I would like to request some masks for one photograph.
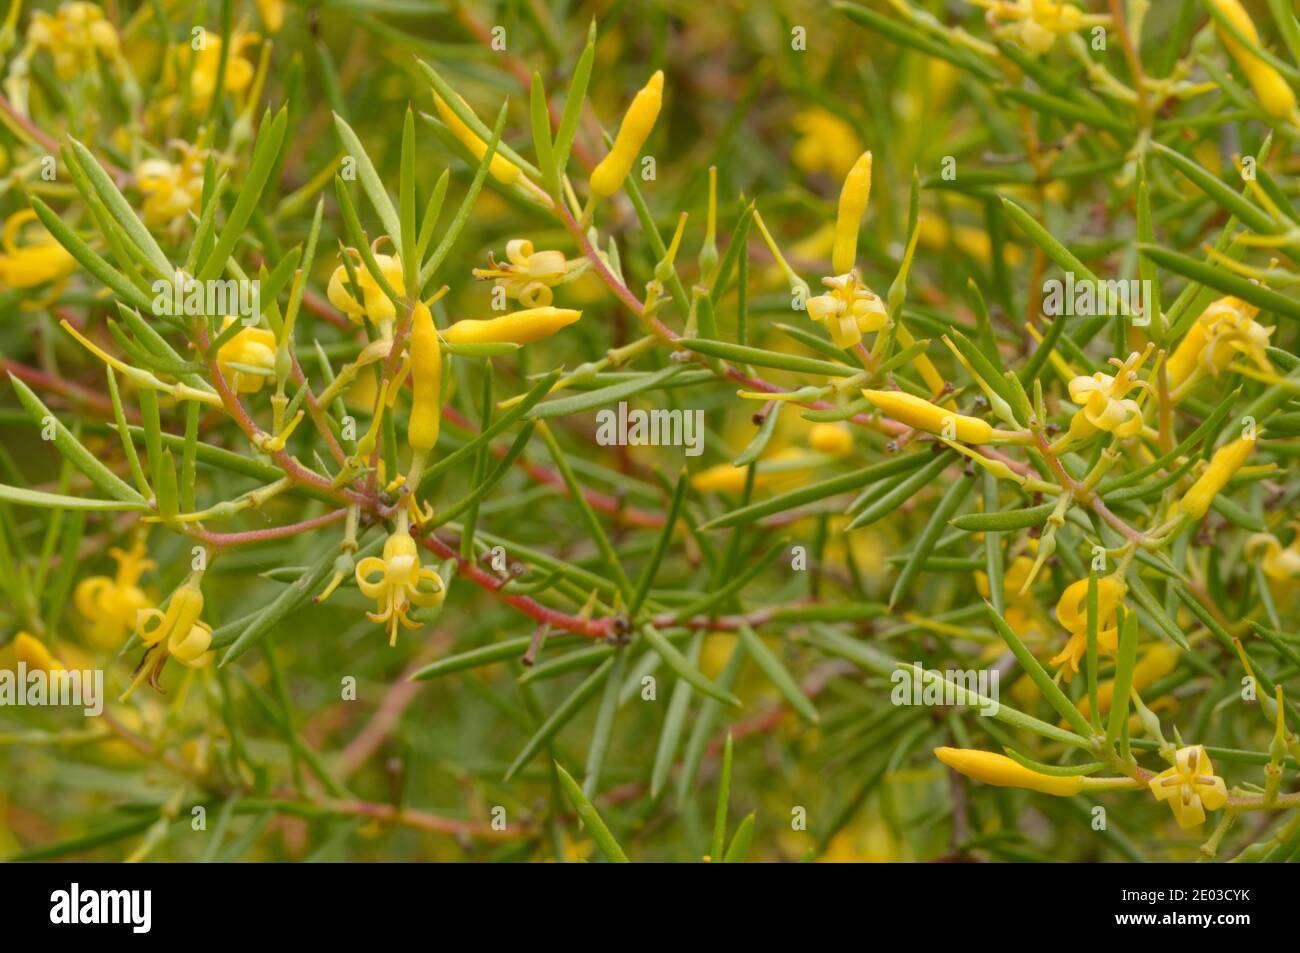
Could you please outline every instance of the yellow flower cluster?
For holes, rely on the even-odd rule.
[[[51,54],[58,77],[63,80],[70,80],[79,75],[96,71],[100,59],[110,62],[117,61],[121,55],[117,30],[106,19],[99,5],[77,0],[61,5],[53,15],[40,9],[33,12],[27,35],[28,53],[43,50]]]
[[[178,159],[173,163],[162,157],[144,160],[135,170],[136,185],[144,197],[142,209],[144,220],[147,225],[178,230],[188,221],[188,215],[199,212],[202,193],[205,167],[208,155],[207,150],[177,141],[172,144]]]

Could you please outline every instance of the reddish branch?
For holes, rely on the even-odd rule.
[[[508,604],[539,622],[549,623],[553,627],[594,639],[608,638],[615,630],[615,619],[611,617],[599,619],[588,619],[549,608],[527,596],[500,592],[508,581],[487,573],[476,564],[461,557],[458,552],[434,534],[412,534],[420,544],[443,559],[454,559],[458,567],[458,575],[468,579],[483,588],[498,595]]]

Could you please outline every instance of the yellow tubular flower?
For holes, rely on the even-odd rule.
[[[655,72],[645,86],[636,94],[623,119],[611,150],[592,172],[589,180],[592,194],[607,199],[619,190],[654,126],[662,104],[663,74],[661,70]]]
[[[1084,786],[1079,776],[1051,776],[1034,771],[1003,755],[980,750],[940,747],[933,750],[939,760],[961,774],[983,783],[998,786],[1022,788],[1056,796],[1069,796],[1079,793]]]
[[[1276,582],[1289,582],[1300,578],[1300,532],[1299,530],[1289,546],[1283,548],[1277,538],[1267,533],[1254,534],[1247,540],[1245,551],[1248,558],[1258,561],[1265,575]],[[1263,555],[1258,555],[1262,549]]]
[[[1052,665],[1064,666],[1063,676],[1066,681],[1070,681],[1087,649],[1088,615],[1087,611],[1088,579],[1081,579],[1068,586],[1058,601],[1056,609],[1058,623],[1069,632],[1070,636],[1063,650],[1048,662]],[[1114,655],[1118,642],[1117,609],[1126,591],[1124,584],[1112,576],[1097,579],[1098,603],[1098,624],[1097,641],[1099,654]]]
[[[1176,667],[1179,653],[1177,649],[1164,643],[1159,643],[1151,648],[1134,667],[1132,678],[1132,688],[1140,695],[1142,691],[1171,672]],[[1097,685],[1098,713],[1104,715],[1109,711],[1115,686],[1112,679]],[[1077,707],[1085,717],[1091,713],[1090,699],[1086,694],[1077,701]]]
[[[138,611],[135,625],[136,633],[146,645],[156,645],[164,640],[183,639],[188,638],[191,628],[198,623],[204,604],[204,598],[197,582],[193,578],[173,592],[165,612],[155,608]]]
[[[118,566],[115,577],[96,576],[81,580],[74,592],[74,603],[77,609],[89,622],[88,635],[91,642],[101,649],[117,649],[135,623],[138,612],[151,608],[152,603],[138,584],[142,572],[157,565],[145,557],[146,551],[142,541],[137,541],[129,552],[116,548],[108,550]]]
[[[1174,504],[1171,515],[1183,514],[1198,520],[1204,517],[1214,499],[1244,463],[1254,447],[1254,439],[1241,438],[1225,445],[1215,452],[1207,468],[1182,498]]]
[[[60,244],[42,228],[39,238],[20,244],[18,238],[24,226],[36,219],[36,213],[30,209],[24,209],[11,215],[6,219],[2,236],[3,252],[0,256],[0,290],[33,288],[51,282],[56,282],[50,294],[55,297],[61,292],[64,280],[76,267],[76,262]]]
[[[549,336],[580,319],[582,312],[578,310],[549,307],[541,307],[511,313],[500,317],[486,320],[467,319],[452,324],[444,333],[443,338],[450,344],[495,343],[509,342],[519,344],[527,344]]]
[[[1146,355],[1134,352],[1122,363],[1112,358],[1112,364],[1118,364],[1118,372],[1113,376],[1098,372],[1090,376],[1073,377],[1068,386],[1071,400],[1083,406],[1071,419],[1070,432],[1076,438],[1084,438],[1098,430],[1110,432],[1120,437],[1130,437],[1140,432],[1143,426],[1141,407],[1136,401],[1125,396],[1133,387],[1147,387],[1146,383],[1138,379],[1137,372]]]
[[[409,628],[418,628],[420,624],[409,619],[408,612],[412,604],[423,607],[438,605],[445,599],[446,591],[440,575],[434,570],[421,567],[416,544],[405,528],[391,534],[385,542],[382,558],[370,556],[358,561],[355,570],[355,580],[365,597],[377,600],[378,613],[366,612],[371,622],[388,624],[391,645],[395,645],[399,623]]]
[[[831,456],[840,457],[845,456],[852,452],[854,448],[853,436],[846,426],[834,423],[824,422],[815,424],[811,429],[809,435],[809,444],[813,449]]]
[[[408,442],[414,452],[427,453],[436,443],[440,426],[440,396],[442,363],[438,336],[429,307],[421,302],[414,307],[411,335],[411,378],[413,397],[407,432]]]
[[[1203,745],[1183,747],[1177,751],[1175,765],[1151,778],[1148,787],[1157,800],[1168,802],[1180,828],[1187,829],[1200,826],[1206,820],[1206,810],[1218,810],[1226,804],[1228,797],[1226,786],[1222,778],[1215,775],[1212,763]]]
[[[204,599],[197,576],[192,577],[173,592],[165,612],[156,608],[142,609],[137,612],[135,634],[149,647],[133,682],[122,696],[124,701],[147,679],[156,689],[158,678],[168,658],[173,657],[188,667],[199,668],[209,663],[214,653],[209,651],[212,635],[211,627],[199,619],[204,605]]]
[[[506,297],[517,299],[527,308],[550,306],[553,299],[552,287],[562,282],[573,269],[561,251],[535,251],[532,242],[527,240],[513,240],[507,243],[507,264],[498,264],[489,256],[490,269],[474,268],[472,273],[476,278],[495,279],[495,284],[505,289]]]
[[[284,18],[284,0],[256,0],[256,4],[261,20],[267,31],[272,34],[278,33],[282,26]]]
[[[862,152],[861,144],[853,127],[842,118],[822,108],[813,108],[796,113],[790,124],[802,135],[792,148],[791,157],[797,167],[809,174],[824,171],[838,180],[846,176]]]
[[[1172,397],[1177,400],[1184,396],[1203,372],[1217,378],[1239,353],[1249,358],[1263,371],[1270,372],[1272,368],[1266,353],[1273,328],[1265,328],[1253,320],[1259,309],[1233,296],[1226,296],[1210,304],[1191,327],[1167,361],[1168,385]]]
[[[1277,70],[1239,42],[1216,21],[1216,27],[1221,42],[1247,78],[1265,113],[1277,120],[1290,118],[1296,109],[1296,100],[1293,90]],[[1258,33],[1247,11],[1238,0],[1212,0],[1213,6],[1236,30],[1255,45],[1259,45]]]
[[[349,248],[343,253],[353,255],[356,281],[362,292],[363,303],[359,303],[353,295],[346,266],[341,264],[333,272],[327,288],[327,299],[355,323],[361,324],[363,314],[383,333],[390,329],[396,313],[393,302],[383,291],[355,249]],[[374,253],[375,261],[388,284],[400,295],[406,294],[403,268],[400,256]],[[377,239],[373,246],[378,245],[382,239]]]
[[[64,670],[65,666],[52,654],[46,644],[25,632],[20,632],[15,636],[14,647],[17,660],[25,665],[28,671],[35,671],[54,672]]]
[[[480,161],[487,150],[487,144],[481,139],[462,121],[445,101],[435,93],[434,98],[436,107],[440,117],[455,137]],[[498,182],[508,185],[513,183],[521,177],[521,169],[495,151],[488,171]],[[469,108],[462,97],[461,103]]]
[[[902,391],[862,390],[863,395],[885,415],[916,429],[947,436],[951,439],[969,444],[983,444],[993,442],[1001,433],[981,419],[954,413],[928,401]]]
[[[806,309],[811,319],[826,328],[836,346],[845,349],[858,345],[863,334],[881,330],[889,325],[888,312],[880,298],[862,283],[853,271],[834,277],[822,278],[822,284],[831,290],[807,300]]]
[[[868,205],[871,187],[872,169],[872,155],[869,150],[861,154],[845,178],[839,199],[832,257],[832,270],[838,274],[850,272],[855,265],[860,224]]]
[[[247,327],[237,333],[218,349],[218,365],[223,375],[239,393],[254,393],[260,391],[275,369],[276,340],[273,333],[265,328]],[[239,368],[232,368],[231,365],[241,365],[245,368],[259,368],[267,372],[262,374]],[[222,327],[228,327],[236,318],[227,317]]]

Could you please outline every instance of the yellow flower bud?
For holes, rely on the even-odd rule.
[[[64,669],[63,664],[56,659],[44,643],[25,632],[19,632],[15,638],[14,643],[15,653],[18,661],[23,663],[29,671],[38,670],[48,672],[60,671]]]
[[[852,435],[846,426],[834,423],[824,422],[813,425],[809,434],[809,445],[815,450],[836,457],[844,456],[852,452],[854,444]]]
[[[446,102],[435,93],[434,98],[436,107],[440,117],[457,139],[480,161],[487,150],[487,144],[461,120]],[[497,181],[507,185],[514,183],[521,176],[521,170],[498,152],[494,152],[488,171]]]
[[[284,0],[256,0],[256,5],[262,21],[268,32],[272,34],[278,33],[283,24],[284,16]]]
[[[1296,111],[1296,100],[1293,90],[1277,70],[1235,39],[1230,33],[1216,22],[1220,40],[1247,78],[1265,113],[1275,119],[1286,119]],[[1258,33],[1247,11],[1238,0],[1212,0],[1216,9],[1241,34],[1258,46]]]
[[[754,477],[754,488],[768,487],[797,479],[801,473],[808,469],[808,458],[795,448],[785,448],[773,454],[761,463]],[[749,467],[737,467],[727,462],[709,467],[691,476],[691,485],[696,491],[707,493],[743,493]]]
[[[838,179],[847,174],[863,150],[853,126],[839,116],[819,107],[800,111],[792,117],[791,124],[803,137],[792,147],[791,157],[796,166],[808,173],[824,171]]]
[[[413,397],[407,432],[408,442],[413,450],[426,452],[432,449],[437,440],[440,424],[441,357],[439,340],[429,307],[421,302],[414,309],[411,333],[411,378]]]
[[[936,756],[942,762],[962,774],[975,780],[991,785],[1023,788],[1057,796],[1068,796],[1079,793],[1084,786],[1079,776],[1051,776],[1034,771],[1003,755],[979,750],[940,747],[933,750]]]
[[[592,194],[606,199],[616,193],[624,182],[636,158],[653,128],[661,108],[663,83],[662,70],[655,72],[647,83],[635,96],[625,115],[610,152],[591,173],[590,186]]]
[[[868,205],[871,187],[872,165],[872,154],[868,150],[858,158],[846,177],[840,194],[832,257],[832,270],[839,275],[851,271],[855,264],[860,223]]]
[[[1174,512],[1186,514],[1194,519],[1201,519],[1208,510],[1214,499],[1244,463],[1254,447],[1254,439],[1241,438],[1225,445],[1215,452],[1207,468],[1179,502],[1174,505]]]
[[[913,428],[940,435],[968,444],[982,444],[994,441],[1001,433],[981,419],[954,413],[928,401],[902,391],[862,390],[863,395],[884,414]]]
[[[450,326],[444,334],[445,341],[452,344],[497,343],[505,342],[526,344],[549,336],[580,319],[582,312],[578,310],[549,307],[542,307],[519,311],[496,318],[485,320],[462,320]]]

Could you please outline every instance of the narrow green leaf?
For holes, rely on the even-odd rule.
[[[288,116],[286,108],[282,108],[269,123],[265,116],[259,129],[249,170],[242,184],[234,206],[221,231],[220,237],[199,268],[197,278],[201,281],[216,279],[225,271],[229,259],[237,244],[244,235],[245,229],[257,206],[277,158],[285,136]]]
[[[530,89],[530,116],[534,147],[546,192],[559,201],[562,195],[560,187],[560,172],[556,165],[550,130],[550,120],[545,90],[540,73],[533,72]]]
[[[851,366],[806,357],[741,345],[723,341],[698,338],[679,338],[677,344],[692,351],[740,363],[785,370],[834,377],[850,377],[856,372]]]
[[[595,669],[560,705],[556,707],[526,743],[504,774],[503,781],[507,782],[522,768],[581,710],[603,684],[614,664],[612,656]]]
[[[400,218],[399,228],[400,234],[400,248],[402,257],[404,281],[410,295],[418,295],[419,265],[417,247],[418,236],[416,220],[415,172],[416,148],[413,110],[408,106],[404,119],[401,149],[399,188]],[[397,242],[399,237],[394,236],[392,241]]]
[[[69,141],[81,168],[108,210],[152,266],[157,277],[171,279],[175,269],[152,235],[136,215],[133,209],[91,152],[75,138],[70,136]]]
[[[1021,667],[1039,689],[1050,705],[1084,738],[1092,736],[1092,727],[1075,705],[1066,697],[1055,681],[1043,668],[1016,633],[991,604],[986,601],[985,605],[991,619],[999,634],[1015,656]]]
[[[960,475],[955,482],[947,489],[925,526],[891,591],[889,602],[891,609],[908,590],[918,574],[922,571],[925,562],[945,528],[951,516],[960,506],[974,485],[974,480]]]
[[[674,686],[661,728],[651,771],[650,795],[653,800],[659,797],[670,776],[689,709],[693,688],[690,682],[680,678]],[[703,631],[697,631],[692,637],[686,660],[692,666],[697,664],[704,637]]]
[[[56,213],[37,196],[30,196],[30,203],[42,223],[54,238],[96,279],[111,290],[123,301],[144,312],[151,312],[152,299],[112,266],[69,228]]]
[[[622,401],[636,395],[663,386],[687,369],[683,364],[672,364],[661,370],[647,373],[619,383],[567,397],[541,403],[536,408],[532,415],[534,419],[542,420],[571,415]]]
[[[852,490],[913,470],[931,458],[930,454],[918,452],[900,455],[843,475],[783,493],[768,500],[740,508],[708,522],[699,528],[703,531],[726,528],[750,523],[769,515],[785,511]]]
[[[144,497],[109,470],[100,460],[78,441],[68,429],[41,401],[22,380],[10,373],[9,379],[20,401],[38,427],[53,426],[53,444],[68,462],[94,483],[101,490],[118,500],[137,505],[144,503]]]
[[[750,626],[742,624],[738,630],[740,639],[748,653],[793,709],[812,724],[819,724],[820,718],[816,708],[775,653],[770,649]]]
[[[1156,246],[1138,244],[1138,251],[1161,266],[1226,294],[1236,296],[1265,310],[1300,321],[1300,301],[1251,281],[1226,270],[1182,254]]]
[[[724,745],[717,800],[715,811],[715,819],[710,854],[711,859],[722,856],[724,848],[733,759],[733,740],[731,731],[728,731]]]
[[[756,434],[747,446],[732,462],[733,466],[739,468],[746,467],[756,461],[766,447],[776,429],[779,416],[785,402],[775,402],[763,419]]]
[[[1133,672],[1135,664],[1138,636],[1136,614],[1127,613],[1120,628],[1116,665],[1105,742],[1108,750],[1119,737],[1128,719]]]
[[[31,507],[91,511],[147,511],[147,504],[127,501],[90,499],[0,484],[0,501]]]
[[[584,794],[578,784],[558,762],[554,762],[561,786],[567,798],[577,813],[580,821],[586,828],[607,860],[612,863],[629,863],[628,858],[594,807]]]
[[[334,118],[336,129],[345,150],[355,161],[359,181],[394,246],[400,249],[405,247],[403,240],[400,219],[391,199],[366,150],[353,130],[343,117],[335,113]],[[408,106],[408,120],[411,125],[410,150],[414,150],[413,116]],[[403,142],[403,154],[407,151],[406,142]]]
[[[556,131],[553,162],[558,176],[562,179],[565,173],[571,148],[581,117],[595,55],[596,29],[594,18],[589,27],[587,41],[573,73],[561,118]]]
[[[1056,507],[1056,503],[1052,502],[1022,509],[992,512],[964,514],[953,519],[950,524],[958,529],[971,533],[1004,531],[1041,526]]]
[[[641,629],[642,634],[669,667],[678,675],[704,694],[732,707],[741,707],[741,700],[729,692],[720,689],[704,675],[651,624],[646,623]]]
[[[744,863],[747,858],[753,840],[755,824],[755,814],[751,812],[739,824],[723,859],[722,863]]]

